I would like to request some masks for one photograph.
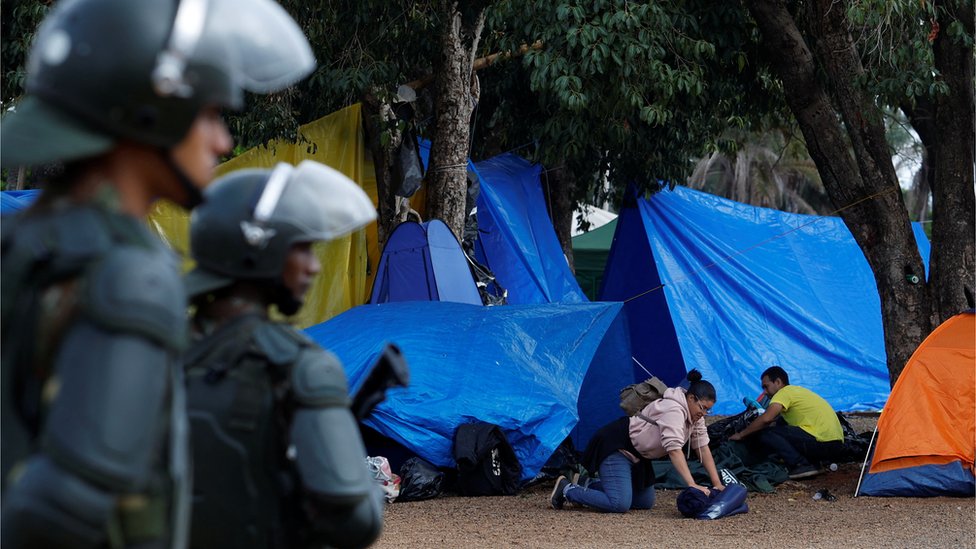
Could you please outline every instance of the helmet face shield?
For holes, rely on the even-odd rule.
[[[371,201],[361,188],[341,172],[317,162],[304,161],[294,168],[286,164],[279,164],[272,173],[265,192],[273,192],[274,175],[280,171],[288,171],[287,181],[280,192],[280,197],[268,217],[271,222],[291,225],[303,241],[331,240],[343,236],[364,226],[376,218],[376,211]],[[255,218],[261,213],[258,209],[261,205],[260,200],[255,210]]]
[[[240,90],[262,93],[276,91],[295,83],[315,69],[315,61],[310,46],[298,25],[279,4],[268,0],[181,0],[179,4],[166,48],[160,54],[153,75],[154,84],[158,92],[165,95],[190,96],[194,94],[194,81],[206,80],[194,77],[197,67],[220,67],[224,69],[228,80],[237,94],[221,103],[234,108],[240,107],[241,97]]]

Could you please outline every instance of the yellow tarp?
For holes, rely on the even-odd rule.
[[[301,143],[292,143],[276,140],[265,146],[255,147],[218,166],[216,174],[221,175],[243,168],[269,168],[280,162],[296,164],[306,159],[318,161],[339,170],[359,184],[376,204],[377,200],[375,173],[369,156],[366,152],[361,123],[361,106],[356,104],[300,127]],[[365,302],[379,255],[377,244],[376,224],[372,223],[366,229],[332,242],[317,245],[316,250],[324,269],[307,295],[304,308],[290,320],[297,326],[303,328],[322,322],[348,309]],[[184,257],[184,267],[188,269],[192,265],[188,252],[188,233],[189,215],[183,210],[167,202],[159,201],[149,217],[150,225],[170,246]]]

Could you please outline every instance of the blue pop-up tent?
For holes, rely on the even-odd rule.
[[[391,234],[384,248],[374,281],[370,302],[374,304],[401,301],[449,301],[481,305],[482,301],[465,257],[456,237],[442,221],[436,219],[421,224],[410,221],[399,224]]]
[[[878,410],[890,394],[879,299],[873,274],[848,229],[839,218],[800,215],[746,205],[679,186],[672,191],[663,190],[646,199],[631,198],[620,213],[600,296],[602,300],[625,301],[636,358],[672,387],[682,380],[690,368],[698,368],[716,387],[720,397],[713,411],[724,415],[742,411],[741,399],[760,393],[759,376],[769,366],[780,365],[790,374],[791,382],[808,387],[823,396],[837,410]],[[919,225],[914,228],[922,257],[927,261],[929,245]]]
[[[508,437],[523,468],[523,481],[535,477],[563,439],[570,435],[577,448],[582,448],[598,427],[623,414],[619,407],[619,389],[634,382],[627,331],[620,303],[517,305],[486,307],[458,303],[415,301],[359,306],[305,332],[343,361],[351,387],[358,386],[375,355],[386,341],[397,343],[410,367],[410,387],[392,390],[364,423],[437,467],[453,467],[452,438],[460,424],[477,420],[499,425]]]

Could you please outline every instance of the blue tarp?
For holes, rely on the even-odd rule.
[[[504,154],[475,164],[475,171],[480,181],[478,208],[479,241],[486,264],[493,271],[502,287],[508,289],[508,302],[512,304],[529,303],[578,303],[588,301],[569,267],[546,209],[540,181],[541,167],[512,154]]]
[[[372,304],[402,301],[449,301],[481,305],[482,301],[457,238],[443,222],[436,219],[425,223],[405,222],[396,227],[385,245],[377,270],[370,301]]]
[[[466,167],[478,177],[480,189],[477,202],[477,216],[479,236],[476,246],[476,258],[488,267],[496,277],[498,284],[508,290],[508,304],[547,303],[579,303],[588,301],[568,265],[546,209],[540,180],[541,166],[529,162],[513,154],[506,153],[485,161],[474,163],[469,160]],[[430,141],[422,141],[418,149],[425,169],[429,161]]]
[[[837,410],[877,410],[883,406],[890,392],[879,300],[872,272],[850,233],[840,218],[807,216],[750,206],[678,186],[672,191],[662,191],[621,211],[601,293],[601,300],[625,301],[635,357],[672,387],[683,379],[687,369],[697,368],[717,387],[719,400],[713,411],[722,415],[742,411],[741,399],[760,393],[759,376],[768,366],[781,365],[790,375],[792,383],[808,387],[823,396]],[[919,225],[914,227],[921,254],[927,264],[929,245]]]
[[[523,480],[533,479],[560,443],[570,434],[580,449],[598,427],[620,415],[618,390],[636,379],[629,358],[629,341],[620,303],[553,304],[488,307],[446,302],[415,302],[359,306],[306,331],[314,340],[337,355],[344,364],[351,388],[357,386],[374,356],[388,340],[399,345],[410,367],[410,387],[392,390],[364,423],[438,467],[455,467],[451,451],[454,432],[460,424],[477,420],[500,425],[512,444],[523,469]]]
[[[11,191],[4,191],[0,192],[0,214],[6,214],[18,211],[27,208],[39,196],[40,190],[34,189],[29,190]]]

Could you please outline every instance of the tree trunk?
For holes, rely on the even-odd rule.
[[[394,192],[397,182],[393,180],[393,170],[395,161],[395,152],[402,138],[401,132],[396,131],[396,125],[389,123],[396,120],[391,106],[372,95],[363,101],[363,113],[362,120],[367,144],[372,156],[376,181],[378,204],[377,235],[378,249],[382,252],[390,234],[396,225],[396,200]],[[388,132],[386,140],[382,137],[384,132]]]
[[[572,232],[574,221],[574,206],[572,198],[575,194],[575,190],[577,183],[575,175],[563,166],[542,173],[542,184],[554,228],[562,249],[571,269],[575,272],[575,266],[572,245]]]
[[[748,0],[747,5],[759,27],[776,70],[784,85],[787,101],[799,124],[828,194],[859,246],[873,271],[880,299],[889,374],[892,386],[917,346],[931,330],[930,307],[926,284],[909,282],[911,275],[922,276],[924,271],[887,147],[881,113],[871,100],[852,84],[863,71],[845,20],[846,7],[832,0],[816,0],[810,3],[808,32],[817,37],[817,56],[809,49],[796,23],[783,2],[774,0]],[[829,80],[833,97],[818,79],[818,59]],[[834,111],[831,100],[840,108]]]
[[[474,105],[471,94],[473,65],[485,19],[485,5],[479,2],[470,2],[462,16],[456,1],[441,0],[441,8],[447,22],[441,36],[442,52],[435,71],[437,83],[435,102],[436,116],[436,131],[432,141],[428,172],[426,177],[428,217],[442,219],[460,240],[463,233],[467,163],[470,141],[470,120]]]
[[[932,180],[933,205],[931,279],[933,301],[933,321],[935,325],[964,310],[973,307],[973,284],[976,273],[973,236],[976,232],[976,196],[974,192],[974,150],[976,143],[974,136],[974,73],[973,46],[963,46],[947,32],[952,21],[959,21],[970,37],[974,34],[974,16],[973,1],[949,2],[935,2],[936,8],[945,8],[945,12],[940,11],[940,31],[933,44],[935,65],[949,89],[948,95],[938,97],[935,107],[935,122],[938,144],[931,159],[934,172]]]

